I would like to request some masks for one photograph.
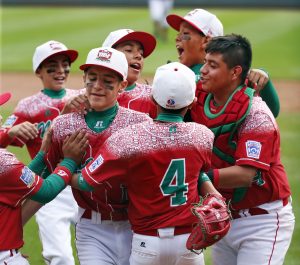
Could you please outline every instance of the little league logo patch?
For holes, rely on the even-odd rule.
[[[110,58],[112,57],[112,52],[109,51],[105,49],[100,49],[98,52],[97,57],[96,59],[98,60],[110,62]]]
[[[24,167],[22,170],[22,175],[20,177],[21,180],[25,183],[28,188],[30,188],[33,184],[35,180],[35,175],[28,167]]]
[[[254,159],[259,159],[261,151],[261,147],[262,147],[261,143],[256,141],[247,141],[246,144],[247,157],[256,158]]]
[[[16,121],[17,119],[18,118],[14,115],[12,115],[8,117],[3,125],[4,128],[11,128]]]
[[[93,162],[89,167],[90,168],[88,168],[90,172],[92,172],[96,170],[97,168],[101,166],[102,163],[103,165],[104,160],[102,156],[103,155],[99,155]]]

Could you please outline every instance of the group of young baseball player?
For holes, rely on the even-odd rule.
[[[291,203],[291,192],[285,170],[280,159],[280,133],[275,119],[279,113],[279,100],[275,89],[266,72],[260,69],[251,69],[252,55],[251,45],[245,37],[236,34],[224,35],[222,23],[214,14],[202,9],[196,9],[183,16],[171,14],[166,17],[167,23],[177,31],[176,46],[179,61],[159,66],[156,70],[152,84],[141,84],[137,82],[141,75],[145,60],[156,48],[156,38],[147,32],[122,29],[111,32],[100,47],[91,49],[80,68],[83,72],[83,89],[77,90],[64,88],[72,65],[79,53],[68,48],[62,43],[52,40],[37,47],[33,57],[33,70],[44,86],[38,93],[20,101],[14,111],[0,127],[0,143],[0,264],[21,265],[31,263],[19,252],[23,245],[23,226],[35,214],[45,262],[52,265],[75,265],[74,254],[71,245],[70,225],[74,224],[77,256],[81,265],[113,264],[118,265],[172,265],[204,264],[203,252],[192,251],[186,246],[197,220],[190,207],[209,194],[213,194],[218,202],[212,200],[204,207],[225,207],[230,217],[230,228],[211,246],[213,265],[277,265],[282,264],[292,238],[295,221]],[[26,166],[5,149],[8,145],[26,146],[33,160]],[[11,93],[2,93],[0,97],[0,106],[10,99]]]

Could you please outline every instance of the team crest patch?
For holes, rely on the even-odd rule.
[[[109,51],[105,49],[100,49],[98,52],[97,57],[96,59],[98,60],[110,62],[110,59],[112,55],[112,52]]]
[[[246,144],[247,157],[256,158],[254,159],[259,159],[261,151],[261,147],[262,147],[261,143],[256,141],[247,141]]]
[[[17,119],[18,118],[14,115],[12,115],[8,117],[3,125],[3,127],[7,128],[11,128]]]
[[[28,167],[24,167],[22,170],[22,176],[21,174],[20,178],[25,184],[29,189],[33,184],[35,180],[35,175]]]
[[[90,168],[88,168],[90,172],[92,172],[96,170],[97,168],[101,166],[102,163],[103,165],[104,160],[102,156],[103,155],[99,155],[93,162],[89,167]]]

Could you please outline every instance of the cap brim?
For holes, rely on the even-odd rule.
[[[41,62],[42,63],[49,58],[53,56],[60,55],[62,54],[67,56],[70,60],[71,64],[72,63],[76,60],[78,56],[78,52],[75,50],[65,50],[61,51],[54,53],[50,55]]]
[[[143,57],[145,58],[149,56],[152,53],[156,46],[156,39],[151,34],[144,32],[139,31],[135,31],[126,35],[113,44],[113,46],[115,46],[120,43],[126,41],[136,41],[141,43],[143,47],[144,51]]]
[[[56,53],[50,56],[61,54],[64,54],[69,57],[71,63],[72,63],[76,60],[78,56],[78,52],[75,50],[67,50],[63,51]]]
[[[11,97],[11,93],[7,92],[7,93],[0,94],[0,105],[2,105],[8,101]]]
[[[194,24],[191,22],[182,17],[175,14],[171,14],[166,17],[167,22],[171,27],[177,31],[181,30],[180,29],[180,24],[184,21],[191,25],[193,27],[197,30],[203,33],[204,34],[202,30]]]
[[[127,78],[125,77],[119,72],[114,69],[112,69],[112,68],[101,65],[95,64],[84,64],[79,67],[79,68],[84,71],[85,70],[90,67],[98,67],[110,70],[116,73],[117,74],[124,80]]]

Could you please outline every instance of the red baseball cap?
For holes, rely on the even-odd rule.
[[[2,105],[8,101],[11,97],[11,93],[7,92],[7,93],[0,94],[0,105]]]
[[[144,51],[143,57],[145,58],[149,56],[152,53],[156,46],[156,41],[155,37],[150,34],[146,32],[138,31],[134,31],[131,29],[122,29],[111,32],[104,41],[102,45],[104,47],[113,47],[118,44],[125,41],[135,41],[140,42],[143,47]]]

